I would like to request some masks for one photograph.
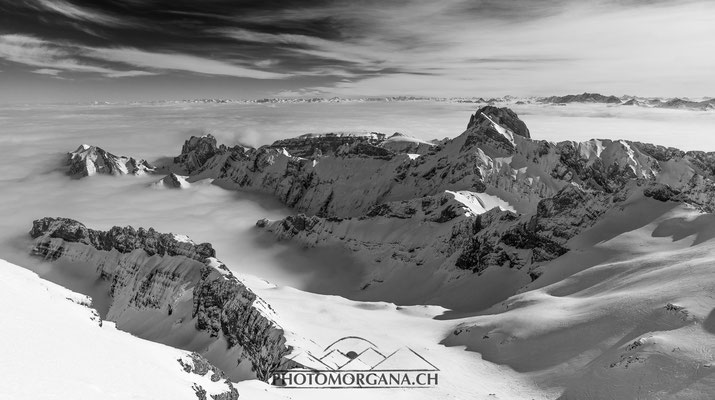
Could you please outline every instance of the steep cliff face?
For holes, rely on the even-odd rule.
[[[257,149],[231,148],[217,148],[211,137],[192,138],[187,141],[182,154],[175,159],[186,170],[195,170],[190,179],[214,178],[216,183],[225,187],[259,191],[273,194],[290,206],[310,214],[341,216],[358,216],[373,206],[388,201],[398,201],[440,193],[446,190],[470,190],[482,193],[486,188],[486,175],[512,175],[503,166],[511,161],[498,157],[507,157],[514,152],[515,143],[504,135],[522,138],[529,132],[512,112],[492,107],[478,111],[469,129],[461,136],[440,146],[427,147],[425,143],[417,146],[418,152],[427,152],[419,157],[397,151],[393,143],[397,139],[371,135],[365,136],[305,137],[282,141]],[[537,181],[535,189],[521,184],[514,190],[515,196],[531,199],[536,191],[543,190]],[[200,154],[215,154],[197,168],[192,160],[198,159],[195,148],[213,149]],[[500,121],[511,128],[503,127],[496,121]],[[499,181],[497,176],[490,177],[491,181]]]
[[[430,147],[423,146],[418,153],[409,154],[410,148],[394,144],[400,137],[385,138],[381,135],[310,135],[280,141],[258,149],[217,147],[213,137],[192,138],[187,141],[181,155],[175,159],[183,169],[194,171],[188,181],[213,178],[215,183],[227,188],[256,191],[272,194],[288,205],[308,215],[351,217],[363,215],[373,206],[384,203],[438,195],[446,191],[469,191],[497,196],[505,200],[519,213],[533,213],[542,199],[552,197],[568,184],[576,184],[584,189],[616,193],[632,180],[643,179],[665,184],[689,194],[707,209],[712,201],[708,184],[713,181],[713,154],[686,153],[651,145],[617,140],[597,140],[555,143],[531,139],[529,130],[512,110],[485,105],[471,117],[466,131],[455,138]]]
[[[182,147],[181,154],[174,159],[174,162],[183,166],[186,172],[190,173],[194,172],[201,167],[204,163],[218,152],[217,141],[213,135],[209,134],[199,137],[192,136]]]
[[[69,168],[67,173],[74,178],[80,178],[90,176],[97,174],[120,175],[139,175],[153,172],[155,168],[147,162],[143,160],[137,160],[131,157],[117,156],[98,147],[83,144],[73,152],[68,153],[66,164]]]
[[[374,207],[361,217],[347,218],[326,218],[301,214],[276,221],[260,220],[256,225],[270,232],[280,240],[292,240],[306,247],[328,246],[337,244],[344,247],[368,269],[362,285],[375,286],[389,280],[396,270],[419,270],[442,271],[448,280],[471,275],[480,275],[490,267],[520,270],[526,276],[536,280],[541,265],[562,255],[569,251],[568,241],[597,222],[600,216],[635,192],[644,190],[636,185],[616,195],[585,191],[574,185],[567,185],[553,197],[540,201],[534,214],[515,214],[507,203],[493,196],[466,191],[450,192],[407,201],[386,203]]]
[[[285,149],[291,156],[305,158],[313,158],[323,156],[333,156],[340,153],[345,153],[345,149],[352,147],[360,149],[366,153],[373,152],[381,155],[385,157],[390,157],[392,153],[381,151],[376,146],[385,140],[385,134],[372,132],[367,134],[330,133],[324,134],[310,134],[302,135],[296,138],[286,139],[277,141],[267,147],[278,150]]]
[[[118,327],[141,336],[182,345],[189,350],[206,351],[207,347],[222,348],[216,343],[225,343],[223,351],[209,350],[204,356],[235,378],[241,373],[241,360],[250,364],[250,372],[260,379],[266,379],[269,373],[284,362],[284,357],[293,350],[286,342],[283,328],[277,323],[275,314],[266,303],[238,280],[227,267],[215,258],[215,252],[209,243],[196,244],[185,236],[159,233],[150,228],[114,227],[108,231],[99,231],[87,228],[77,221],[64,218],[45,218],[34,221],[30,235],[34,239],[33,254],[51,261],[65,261],[84,265],[86,275],[105,283],[108,306],[104,318],[116,322]]]

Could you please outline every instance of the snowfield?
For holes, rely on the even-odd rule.
[[[612,398],[617,399],[710,399],[715,385],[715,296],[715,271],[713,267],[715,228],[713,216],[675,203],[662,203],[642,197],[629,200],[625,208],[608,216],[589,231],[572,240],[580,244],[579,250],[556,260],[544,268],[544,275],[516,295],[476,317],[467,317],[444,342],[448,346],[466,346],[467,350],[477,351],[486,359],[532,375],[542,382],[560,382],[565,388],[562,399]]]
[[[5,360],[0,367],[0,375],[5,383],[1,392],[3,398],[12,399],[196,399],[194,386],[199,385],[210,395],[226,392],[229,388],[224,381],[212,382],[209,372],[202,376],[184,371],[178,359],[188,362],[188,353],[174,348],[143,340],[116,329],[114,323],[102,320],[91,305],[91,299],[40,278],[33,272],[0,259],[0,301],[7,306],[4,321],[0,328],[2,353]]]

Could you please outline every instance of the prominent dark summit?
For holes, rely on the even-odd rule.
[[[479,126],[491,127],[492,122],[500,125],[512,131],[513,133],[523,137],[530,138],[530,133],[526,125],[518,116],[515,112],[510,109],[505,107],[500,108],[488,105],[477,110],[470,118],[467,128],[468,129]]]

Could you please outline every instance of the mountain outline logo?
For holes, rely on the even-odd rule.
[[[294,368],[274,372],[273,385],[294,388],[315,388],[319,387],[340,388],[364,388],[368,387],[391,388],[403,388],[432,387],[437,384],[439,368],[411,348],[406,346],[385,351],[370,340],[357,336],[347,336],[334,341],[319,353],[307,351],[297,354],[290,359]]]

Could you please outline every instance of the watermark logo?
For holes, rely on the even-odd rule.
[[[438,386],[439,369],[408,346],[384,351],[370,341],[356,336],[348,336],[335,341],[318,354],[307,352],[300,353],[291,359],[295,368],[273,371],[270,382],[276,386],[287,388],[425,388]]]

